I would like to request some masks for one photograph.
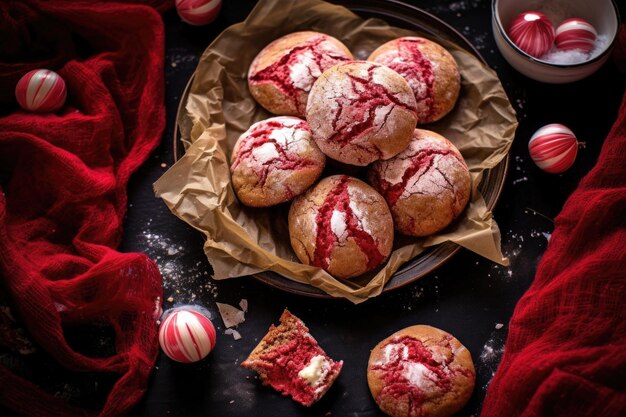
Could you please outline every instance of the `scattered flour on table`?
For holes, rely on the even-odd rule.
[[[504,344],[505,334],[500,330],[505,326],[498,322],[495,326],[496,330],[491,334],[489,339],[486,341],[476,364],[477,372],[488,377],[488,380],[486,384],[482,386],[482,390],[486,391],[498,367],[505,349]]]
[[[151,230],[152,219],[148,219],[147,226],[142,232],[141,237],[145,244],[145,253],[157,263],[163,278],[164,301],[171,303],[193,304],[199,297],[216,299],[218,293],[217,286],[210,276],[206,263],[198,261],[190,265],[184,261],[188,254],[187,248],[174,242],[169,238]]]
[[[437,5],[429,9],[430,12],[437,14],[443,14],[451,12],[456,12],[457,17],[461,17],[461,13],[470,10],[477,9],[484,5],[484,2],[480,0],[468,0],[462,1],[462,0],[447,4],[443,4]]]
[[[527,118],[527,114],[525,109],[526,103],[525,99],[521,98],[516,98],[512,104],[516,111],[516,113],[518,120],[524,119]]]
[[[194,54],[190,54],[183,48],[169,48],[167,55],[167,61],[172,69],[175,69],[179,67],[185,68],[188,67],[195,68],[198,63],[198,56]]]
[[[439,286],[439,279],[438,275],[434,275],[435,285],[424,286],[416,287],[413,291],[405,293],[407,294],[406,300],[402,306],[403,311],[412,311],[414,308],[419,309],[418,305],[419,306],[423,299],[432,299],[434,295],[435,305],[435,312],[439,312],[438,306],[440,301]]]
[[[526,171],[523,166],[525,159],[520,156],[515,156],[514,161],[515,159],[515,171],[521,175],[527,174],[526,173]]]

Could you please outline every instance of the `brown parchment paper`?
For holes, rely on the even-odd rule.
[[[471,201],[461,218],[443,232],[424,239],[398,238],[389,260],[377,273],[354,281],[337,280],[319,268],[301,264],[291,249],[287,223],[287,205],[264,209],[254,209],[240,205],[230,184],[229,157],[237,138],[253,123],[271,116],[255,102],[248,90],[246,78],[249,65],[259,51],[276,38],[295,31],[310,30],[327,33],[343,41],[358,59],[364,59],[379,45],[396,37],[422,34],[392,27],[377,19],[364,20],[342,7],[317,0],[260,0],[245,22],[229,27],[205,50],[197,67],[183,111],[179,114],[178,121],[186,152],[154,185],[155,194],[162,198],[173,213],[206,235],[204,250],[214,270],[214,279],[237,277],[270,270],[296,281],[313,285],[333,296],[346,298],[356,304],[379,294],[390,277],[404,263],[423,251],[425,247],[450,240],[497,263],[508,264],[501,252],[499,229],[477,188],[484,170],[495,167],[508,153],[517,125],[515,114],[495,73],[474,56],[454,45],[438,39],[455,57],[462,74],[461,96],[454,110],[441,121],[424,127],[444,135],[460,149],[470,168],[473,187]]]

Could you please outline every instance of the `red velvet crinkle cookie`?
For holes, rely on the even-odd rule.
[[[448,417],[460,411],[471,397],[475,382],[475,371],[470,352],[455,338],[448,333],[434,327],[423,325],[417,325],[400,330],[382,341],[372,350],[368,363],[367,376],[368,383],[372,396],[382,411],[393,417]]]
[[[369,56],[368,60],[383,64],[396,71],[406,79],[414,92],[417,104],[418,124],[429,123],[439,120],[452,110],[459,96],[460,90],[460,73],[456,62],[451,54],[439,44],[421,37],[403,37],[388,42],[380,46]]]
[[[318,344],[302,321],[285,309],[277,326],[272,325],[268,332],[241,365],[258,373],[260,379],[264,385],[268,385],[284,395],[289,395],[296,401],[305,406],[310,406],[321,398],[330,388],[342,369],[343,361],[336,361],[330,358]]]
[[[321,180],[316,186],[294,200],[288,214],[289,230],[292,247],[301,262],[322,268],[337,278],[351,278],[374,269],[384,261],[390,254],[393,242],[393,226],[391,214],[383,198],[371,187],[358,179],[343,175],[335,175]]]
[[[381,159],[388,159],[405,149],[409,142],[417,121],[415,97],[408,83],[396,72],[382,65],[364,61],[354,61],[336,65],[322,74],[315,83],[309,95],[306,117],[311,127],[314,139],[322,151],[328,156],[343,163],[364,166]]]
[[[279,115],[291,115],[304,117],[309,92],[316,79],[327,69],[340,62],[353,59],[349,49],[338,40],[326,34],[316,32],[306,31],[292,33],[275,40],[264,48],[254,59],[249,69],[248,78],[249,90],[258,103],[270,112]]]
[[[234,147],[231,157],[231,174],[233,187],[240,201],[246,205],[256,207],[265,207],[289,201],[312,185],[319,177],[325,165],[326,158],[312,139],[310,129],[306,121],[295,117],[281,116],[257,122],[241,135]]]
[[[468,168],[462,156],[456,147],[444,137],[434,132],[415,128],[412,140],[406,150],[389,160],[377,162],[370,167],[368,173],[370,184],[383,195],[389,206],[393,217],[396,230],[406,235],[415,236],[428,236],[446,227],[462,212],[470,198],[471,190],[471,180]]]

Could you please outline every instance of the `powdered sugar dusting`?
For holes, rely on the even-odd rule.
[[[145,245],[144,252],[157,263],[162,275],[164,293],[170,295],[165,297],[165,302],[172,303],[193,304],[199,296],[207,295],[215,299],[218,294],[217,284],[210,278],[207,266],[200,261],[190,265],[185,260],[189,254],[186,246],[175,244],[171,239],[151,230],[152,219],[148,219],[146,227],[140,236]]]
[[[260,164],[264,164],[270,161],[279,157],[279,154],[274,143],[268,142],[257,147],[253,149],[252,154],[253,154],[252,158]]]
[[[440,346],[435,345],[431,347],[431,349],[432,359],[436,362],[441,364],[445,366],[447,362],[446,349]],[[453,353],[456,355],[460,352],[461,349],[455,349]]]
[[[408,380],[410,384],[422,390],[427,390],[435,386],[438,378],[437,375],[423,364],[418,362],[407,362],[404,366],[404,377]]]
[[[384,347],[383,354],[383,360],[376,363],[379,365],[399,360],[404,360],[408,359],[408,346],[403,344],[393,343],[389,343]]]
[[[297,56],[295,63],[290,67],[290,75],[293,82],[294,86],[308,92],[316,79],[321,75],[321,71],[319,67],[316,63],[313,55],[311,51],[307,51]]]
[[[331,222],[331,229],[337,238],[344,241],[347,237],[346,213],[339,211],[335,209],[332,214],[330,222]]]
[[[270,133],[269,138],[279,145],[283,147],[287,147],[293,143],[301,140],[310,137],[310,133],[305,130],[296,128],[289,124],[285,123],[282,119],[281,122],[286,126],[283,128],[279,128],[275,129]]]
[[[269,136],[271,140],[272,139],[278,144],[282,146],[287,146],[287,144],[293,140],[296,132],[296,130],[289,126],[285,126],[284,128],[272,130]]]
[[[350,197],[349,205],[354,215],[358,220],[362,230],[369,234],[369,235],[374,236],[373,230],[370,223],[370,218],[363,212],[362,207],[369,199],[361,190],[355,187],[348,186],[348,193]]]
[[[375,113],[374,121],[374,125],[379,126],[382,128],[386,122],[386,120],[388,116],[393,109],[395,107],[393,103],[389,103],[388,105],[382,106],[376,108]]]
[[[504,352],[504,335],[500,332],[496,330],[485,343],[482,350],[476,365],[477,373],[485,375],[487,378],[487,383],[482,386],[482,390],[486,391],[498,367]]]

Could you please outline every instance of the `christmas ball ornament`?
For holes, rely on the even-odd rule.
[[[159,343],[163,351],[168,357],[177,362],[188,363],[196,362],[206,357],[214,347],[216,342],[216,332],[214,327],[210,320],[196,308],[190,307],[180,307],[171,310],[167,313],[159,328]]]
[[[180,18],[187,23],[193,25],[204,25],[212,22],[217,16],[221,8],[222,0],[176,0],[175,5]]]
[[[577,139],[573,132],[565,126],[560,124],[549,124],[537,130],[532,136],[529,142],[529,152],[531,157],[537,166],[546,172],[551,173],[562,173],[572,166],[576,158],[578,147]]]
[[[556,47],[561,50],[570,50],[579,49],[586,53],[590,53],[593,50],[597,36],[597,32],[593,26],[584,19],[576,18],[564,20],[557,28],[555,40]]]
[[[525,52],[534,57],[539,58],[551,49],[555,36],[555,30],[553,25],[547,16],[539,12],[529,11],[520,14],[513,20],[509,28],[508,34],[510,39],[521,49]]]
[[[52,112],[61,108],[65,102],[67,93],[65,82],[56,72],[45,69],[38,69],[29,72],[22,77],[17,84],[15,92],[17,101],[24,110],[35,112]]]

